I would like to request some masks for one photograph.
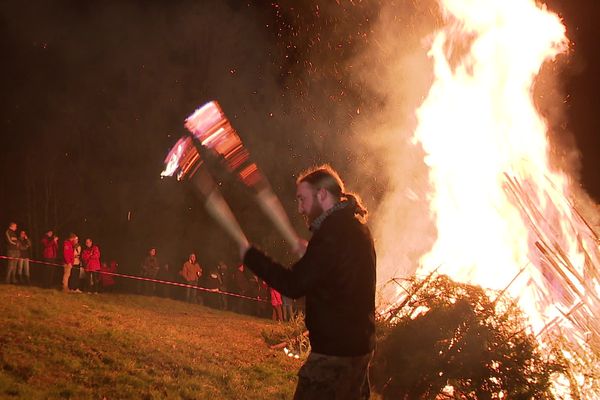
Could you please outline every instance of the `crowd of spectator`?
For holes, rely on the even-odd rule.
[[[90,238],[86,238],[82,247],[76,234],[70,233],[60,246],[59,238],[49,229],[40,241],[42,259],[40,265],[45,267],[35,269],[39,272],[36,283],[45,288],[60,288],[63,292],[76,294],[87,293],[111,292],[115,290],[127,291],[132,287],[137,294],[177,299],[214,308],[283,321],[293,318],[302,306],[295,301],[285,297],[259,279],[241,264],[231,268],[225,262],[220,262],[215,266],[201,266],[195,253],[190,253],[185,261],[177,268],[173,268],[169,263],[160,263],[157,248],[150,248],[142,259],[137,276],[144,279],[137,280],[137,285],[118,285],[126,279],[136,279],[114,274],[118,273],[118,265],[116,261],[102,262],[100,247]],[[32,253],[32,243],[24,229],[17,233],[17,224],[11,221],[5,233],[6,251],[6,266],[5,283],[31,285],[30,264]]]
[[[232,269],[225,263],[221,261],[215,266],[201,266],[195,253],[190,253],[180,268],[172,268],[170,264],[159,262],[157,248],[150,248],[140,267],[140,276],[149,280],[140,281],[138,288],[138,293],[146,295],[153,295],[177,299],[192,303],[205,305],[209,307],[262,317],[270,317],[274,320],[281,321],[286,321],[294,317],[301,305],[290,299],[283,296],[264,282],[259,280],[241,264]],[[169,282],[184,283],[184,287],[165,284],[161,282]]]

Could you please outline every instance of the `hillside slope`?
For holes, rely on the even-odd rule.
[[[27,287],[0,285],[0,398],[44,399],[48,398],[99,399],[287,399],[292,397],[299,361],[287,357],[280,351],[268,350],[260,332],[275,327],[272,322],[170,300],[151,297],[115,294],[64,294],[58,291]]]

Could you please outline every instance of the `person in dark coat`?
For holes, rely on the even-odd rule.
[[[267,284],[256,276],[252,276],[250,280],[251,286],[252,289],[249,296],[258,299],[253,305],[252,309],[255,316],[263,318],[267,318],[269,311],[269,289]]]
[[[253,291],[252,288],[249,275],[246,271],[244,264],[240,264],[233,273],[234,292],[242,296],[251,297]],[[251,313],[252,306],[248,303],[252,300],[238,297],[233,297],[232,300],[234,303],[233,310],[238,313],[247,314]]]
[[[17,280],[16,276],[18,260],[20,259],[19,240],[17,233],[17,225],[15,222],[11,222],[8,228],[5,233],[5,237],[7,253],[6,254],[8,258],[7,262],[6,283],[9,284],[13,283],[16,284]]]
[[[17,277],[20,282],[24,284],[29,284],[30,280],[29,261],[31,257],[31,250],[32,244],[25,231],[21,231],[20,233],[18,246],[20,251],[20,258],[18,262],[17,271]]]
[[[209,289],[201,294],[204,298],[204,305],[214,308],[220,308],[221,303],[220,299],[220,295],[218,292],[222,284],[221,281],[221,277],[218,272],[216,267],[211,266],[207,268],[207,271],[204,275],[202,285],[205,289]]]
[[[229,292],[233,287],[231,273],[229,270],[229,267],[221,260],[217,266],[217,272],[220,277],[221,286],[219,288],[220,291],[225,292]],[[220,306],[222,310],[231,310],[230,305],[228,295],[224,294],[220,294]]]
[[[141,276],[145,278],[156,279],[160,268],[160,264],[157,255],[157,248],[150,248],[147,255],[143,261],[141,267]],[[140,281],[140,293],[147,295],[154,295],[156,287],[155,282],[149,281]]]
[[[368,367],[375,347],[375,312],[376,256],[372,236],[366,224],[367,212],[356,195],[345,192],[343,182],[330,166],[322,166],[302,174],[297,181],[298,210],[305,218],[313,234],[302,258],[289,269],[275,262],[256,247],[241,244],[240,249],[244,264],[258,276],[283,295],[293,298],[306,297],[306,323],[312,348],[312,352],[298,374],[299,378],[294,399],[333,398],[356,399],[369,399]],[[301,253],[300,243],[296,252]]]

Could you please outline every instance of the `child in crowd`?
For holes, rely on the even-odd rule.
[[[282,298],[280,293],[273,288],[269,288],[270,290],[271,304],[273,309],[272,314],[272,319],[278,321],[283,321],[282,310]]]

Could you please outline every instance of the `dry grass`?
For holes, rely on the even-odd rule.
[[[0,291],[0,398],[45,399],[49,398],[98,399],[291,399],[296,380],[295,375],[300,363],[287,357],[280,351],[269,350],[260,332],[273,328],[272,322],[170,300],[150,297],[114,294],[98,295],[75,295],[49,290],[2,285]]]

